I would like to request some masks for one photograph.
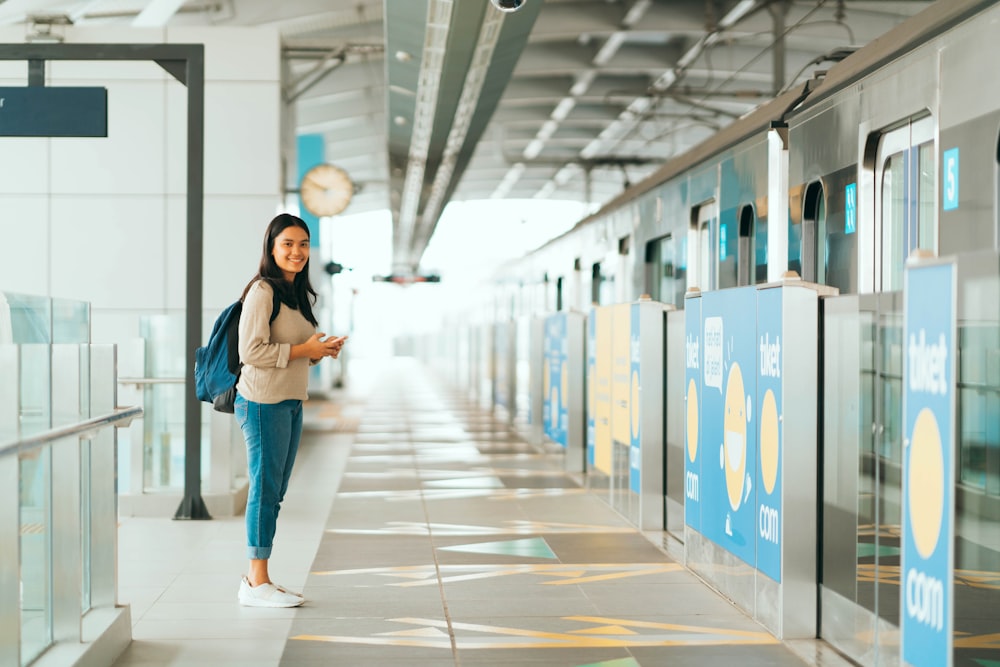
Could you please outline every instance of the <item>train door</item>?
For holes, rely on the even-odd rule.
[[[927,116],[885,134],[881,137],[877,153],[875,178],[876,218],[874,262],[875,290],[880,292],[897,291],[903,288],[903,270],[906,259],[912,251],[919,248],[937,252],[936,171],[934,148],[934,118]]]
[[[697,286],[703,291],[716,290],[716,263],[718,240],[718,204],[713,200],[701,204],[692,209],[691,224],[688,246],[688,265],[691,270],[691,279],[688,286]]]

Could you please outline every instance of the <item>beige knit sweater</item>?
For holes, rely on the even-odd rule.
[[[250,289],[244,301],[239,324],[239,356],[243,366],[237,386],[238,393],[249,401],[266,404],[272,404],[291,399],[306,400],[310,361],[307,357],[289,360],[292,345],[306,342],[315,332],[315,328],[300,312],[282,303],[275,321],[269,323],[273,307],[273,290],[266,281],[258,280]]]

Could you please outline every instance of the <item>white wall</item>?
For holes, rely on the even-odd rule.
[[[182,320],[185,308],[186,242],[186,88],[153,62],[47,62],[47,85],[105,86],[108,90],[108,138],[0,138],[0,290],[87,301],[93,304],[93,341],[119,343],[137,337],[142,315],[173,315]],[[146,29],[68,28],[63,31],[67,43],[205,43],[204,322],[205,338],[218,311],[236,298],[257,267],[265,226],[282,204],[280,38],[275,30],[260,28],[196,28]],[[0,62],[0,86],[27,85],[26,62]],[[0,29],[0,43],[23,43],[24,27]]]

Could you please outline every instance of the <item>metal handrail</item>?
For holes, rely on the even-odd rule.
[[[117,409],[111,413],[89,419],[85,421],[36,434],[12,442],[0,443],[0,457],[12,454],[21,454],[40,447],[60,439],[76,436],[81,438],[92,437],[93,433],[107,426],[126,427],[136,418],[143,414],[143,408],[139,406],[131,406]]]
[[[143,378],[121,377],[117,381],[119,385],[135,385],[174,384],[184,384],[187,380],[182,377],[156,378]]]

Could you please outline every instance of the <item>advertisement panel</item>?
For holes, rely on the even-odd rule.
[[[596,438],[595,427],[596,403],[596,330],[597,330],[595,309],[591,307],[586,324],[586,409],[586,459],[587,469],[593,468],[595,461],[595,442]]]
[[[611,380],[612,376],[612,307],[596,307],[595,312],[596,329],[595,336],[595,408],[594,412],[595,428],[595,448],[594,465],[596,469],[610,476],[612,472],[611,414],[612,410]]]
[[[631,394],[630,372],[631,364],[631,304],[624,303],[611,306],[613,320],[612,327],[612,379],[611,390],[612,406],[611,421],[612,439],[617,447],[629,447],[631,441],[630,430],[631,408],[630,410]]]
[[[903,450],[901,589],[901,634],[903,663],[917,667],[951,665],[953,656],[955,475],[955,363],[956,327],[955,264],[907,266],[904,285]]]
[[[701,534],[752,566],[755,562],[757,524],[755,492],[755,471],[758,464],[756,426],[753,421],[756,377],[756,288],[746,287],[702,294],[703,391],[701,405],[701,430],[704,434],[705,457],[701,467]]]
[[[781,555],[784,520],[782,501],[783,433],[783,398],[782,385],[783,367],[782,342],[784,289],[765,289],[757,293],[757,321],[758,357],[755,398],[756,410],[752,423],[758,437],[759,465],[756,469],[757,568],[776,582],[781,582]]]
[[[543,398],[544,433],[553,442],[563,447],[567,446],[567,433],[568,421],[566,392],[567,374],[565,365],[568,358],[567,343],[567,319],[565,313],[556,313],[546,318],[544,342],[543,385]]]
[[[686,298],[685,303],[685,452],[684,460],[685,468],[685,500],[684,504],[685,524],[700,532],[701,524],[700,481],[703,451],[699,438],[701,433],[700,424],[700,400],[702,385],[701,369],[702,361],[701,332],[702,327],[701,308],[701,298]]]
[[[508,327],[506,323],[494,324],[493,347],[493,354],[496,365],[493,382],[493,390],[494,402],[501,407],[510,409],[508,391],[508,355],[509,351],[508,332]]]
[[[634,303],[629,305],[630,311],[629,344],[629,442],[629,470],[630,490],[636,494],[641,494],[641,462],[642,464],[640,417],[641,404],[639,395],[640,383],[640,304]]]

